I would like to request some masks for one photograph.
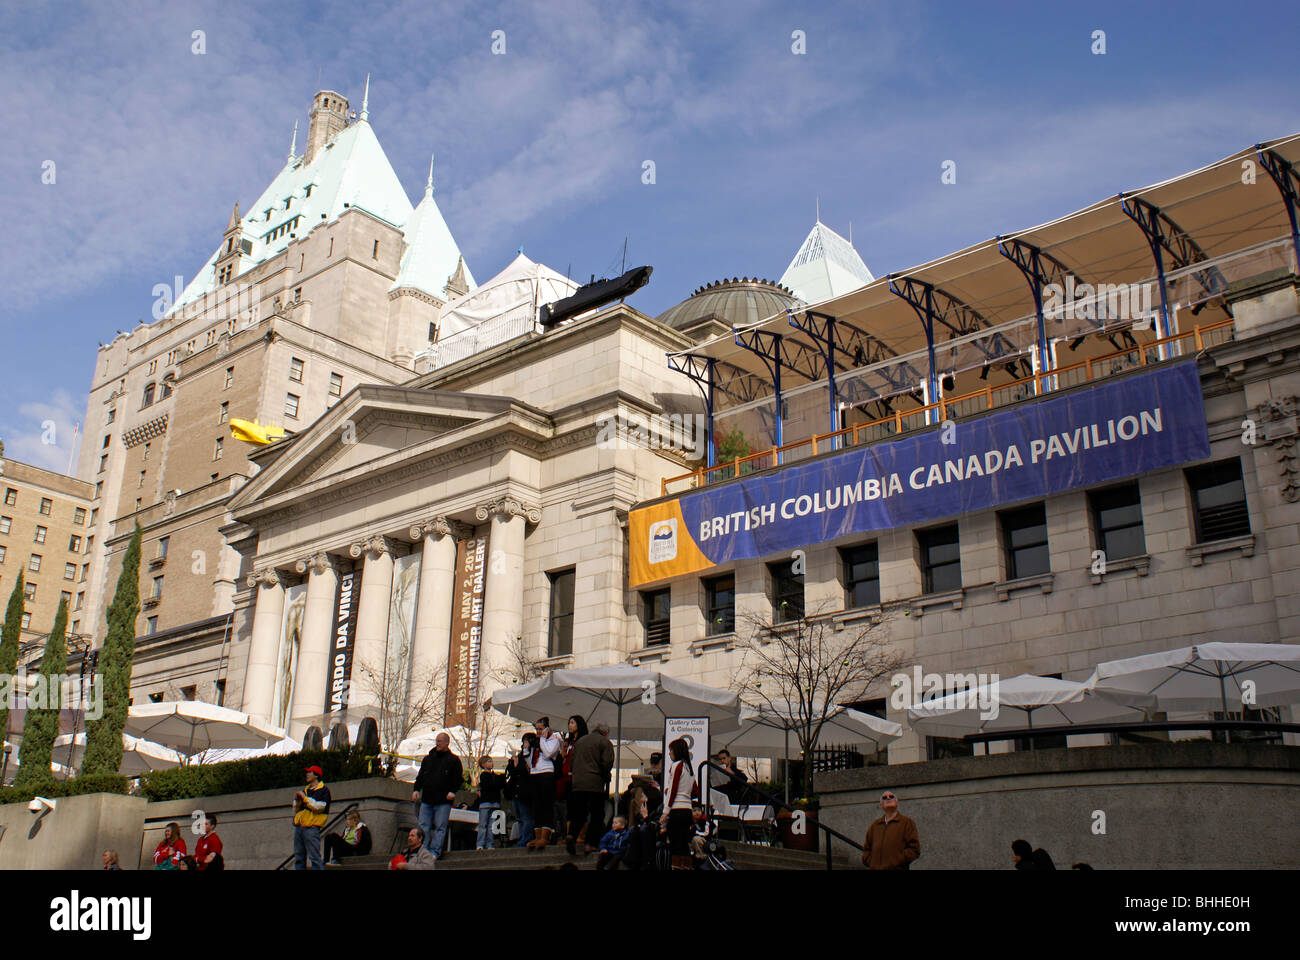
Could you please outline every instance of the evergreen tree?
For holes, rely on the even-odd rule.
[[[122,758],[122,734],[126,721],[136,633],[136,623],[140,609],[139,584],[139,566],[142,532],[138,522],[124,557],[113,600],[107,614],[107,633],[99,657],[99,681],[97,685],[103,697],[102,716],[96,721],[87,720],[87,744],[81,771],[81,776],[118,773]]]
[[[59,733],[62,680],[66,672],[67,652],[65,639],[67,620],[67,603],[62,599],[42,656],[37,688],[31,692],[31,699],[41,706],[27,705],[20,755],[21,764],[13,785],[20,790],[40,792],[54,785],[54,778],[50,767],[54,742]]]
[[[23,591],[24,577],[19,575],[16,580],[8,602],[0,635],[0,676],[13,677],[16,671],[21,631],[21,621],[24,610],[24,598]],[[0,697],[0,731],[7,739],[9,719],[8,696]]]

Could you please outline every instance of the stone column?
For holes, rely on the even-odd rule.
[[[456,521],[441,516],[412,527],[410,533],[412,540],[422,541],[422,555],[415,624],[413,661],[419,669],[427,669],[440,662],[445,663],[449,656],[452,607],[455,590],[455,567],[458,539],[468,535],[468,531]]]
[[[508,664],[510,643],[523,633],[523,571],[525,522],[539,523],[541,518],[540,510],[523,504],[514,498],[507,497],[476,508],[476,516],[479,521],[491,520],[488,542],[487,575],[485,587],[482,639],[479,670],[479,699],[483,699],[501,684],[492,679],[495,671]]]
[[[273,701],[276,661],[284,611],[285,591],[276,570],[271,567],[251,573],[246,580],[248,586],[256,589],[255,607],[247,670],[244,687],[243,711],[266,720],[270,717]]]
[[[382,682],[382,673],[372,677],[366,670],[367,666],[376,671],[383,671],[386,649],[394,564],[390,543],[381,534],[352,545],[348,551],[353,558],[364,558],[352,671],[349,702],[353,706],[380,705],[378,684]]]
[[[325,694],[332,656],[332,628],[338,581],[336,565],[328,554],[320,552],[297,562],[295,569],[301,574],[309,574],[301,641],[295,677],[293,703],[290,712],[290,735],[298,740],[313,722],[328,734],[328,728],[320,721],[295,721],[293,717],[308,717],[323,714],[325,710]]]

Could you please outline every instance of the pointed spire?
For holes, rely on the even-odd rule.
[[[370,74],[368,72],[365,84],[365,88],[363,96],[363,100],[362,109],[360,115],[360,121],[368,121],[368,95],[370,78]]]
[[[241,216],[237,200],[233,209],[232,214],[225,231],[228,234],[239,227],[241,220]]]
[[[291,163],[296,159],[296,135],[298,127],[298,121],[295,120],[289,153],[288,154],[287,161]]]
[[[431,154],[431,157],[427,182],[426,181],[425,195],[426,199],[432,197],[433,191],[433,171],[435,154]]]
[[[820,200],[818,195],[816,198],[816,218],[815,216],[816,223],[820,223]]]
[[[852,222],[850,219],[849,224],[848,241],[851,247],[852,243]]]

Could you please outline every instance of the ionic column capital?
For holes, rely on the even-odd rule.
[[[426,537],[440,538],[447,537],[452,537],[456,539],[467,539],[472,532],[468,526],[452,518],[444,516],[438,516],[428,520],[412,525],[409,532],[412,541],[418,541]]]
[[[517,516],[525,518],[527,522],[535,524],[539,523],[541,519],[541,512],[539,508],[527,505],[512,497],[504,497],[476,507],[475,516],[480,521],[485,521],[496,514],[508,519]]]
[[[260,584],[271,586],[277,586],[281,583],[278,572],[275,568],[268,567],[259,570],[255,570],[247,576],[246,581],[248,587],[255,588]]]
[[[349,548],[349,554],[354,558],[360,558],[364,554],[377,558],[383,555],[392,553],[392,546],[384,535],[375,535],[364,540],[353,544]]]
[[[322,574],[336,567],[334,558],[325,552],[321,551],[299,560],[295,563],[295,570],[300,574]]]

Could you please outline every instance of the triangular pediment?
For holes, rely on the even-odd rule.
[[[411,389],[382,385],[363,385],[350,393],[291,442],[291,446],[271,462],[232,499],[232,510],[261,499],[314,485],[373,462],[386,460],[406,449],[426,446],[432,441],[487,420],[508,415],[514,403],[510,398],[485,395]]]

